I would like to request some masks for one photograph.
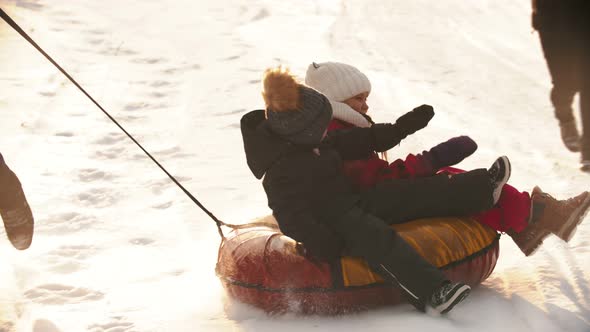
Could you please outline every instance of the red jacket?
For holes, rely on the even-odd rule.
[[[405,160],[398,159],[390,164],[385,160],[381,159],[377,153],[373,153],[369,158],[360,160],[348,161],[344,161],[343,171],[352,181],[356,185],[361,189],[367,189],[386,179],[395,179],[419,177],[433,175],[436,173],[426,154],[408,154]],[[345,129],[354,127],[354,125],[348,123],[337,119],[333,119],[328,126],[328,131]]]
[[[436,174],[438,170],[433,168],[429,160],[430,154],[427,150],[420,154],[409,154],[405,160],[398,159],[390,164],[386,161],[379,158],[376,152],[367,159],[344,162],[343,171],[360,189],[366,189],[385,179],[396,179],[429,176]],[[474,216],[479,222],[501,232],[512,230],[520,232],[527,226],[528,222],[531,200],[528,193],[519,191],[507,183],[503,188],[498,204],[492,209],[480,213]],[[328,131],[350,128],[355,126],[340,120],[333,119],[328,127]],[[444,167],[441,171],[451,174],[462,173],[463,170],[452,167]]]

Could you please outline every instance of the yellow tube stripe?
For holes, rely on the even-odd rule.
[[[422,219],[402,224],[392,226],[419,254],[432,264],[438,267],[442,267],[454,262],[459,261],[491,245],[497,237],[497,233],[489,227],[483,225],[471,218],[433,218],[429,219]],[[363,286],[384,281],[380,276],[372,271],[364,260],[354,257],[342,257],[341,262],[344,286]]]

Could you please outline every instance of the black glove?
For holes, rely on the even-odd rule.
[[[372,130],[374,139],[373,146],[373,150],[379,152],[387,151],[389,149],[400,143],[404,138],[420,129],[424,128],[434,115],[433,107],[429,105],[423,105],[418,107],[398,118],[395,124],[375,124],[370,129]]]
[[[396,124],[399,128],[403,135],[408,136],[425,127],[434,115],[434,111],[432,106],[424,104],[403,115],[397,119]]]
[[[477,150],[477,143],[467,136],[460,136],[449,139],[448,141],[439,144],[429,150],[424,152],[422,156],[430,156],[433,168],[437,170],[444,167],[456,165],[457,164],[472,154]]]

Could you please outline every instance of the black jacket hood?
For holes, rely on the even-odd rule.
[[[293,146],[291,143],[281,138],[272,132],[265,118],[264,110],[256,110],[248,113],[243,116],[240,123],[247,163],[250,169],[257,179],[261,179],[274,162],[279,159],[284,152]]]

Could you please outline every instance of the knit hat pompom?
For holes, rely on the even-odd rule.
[[[295,77],[290,72],[288,68],[279,67],[275,68],[270,68],[265,71],[263,81],[263,90],[262,94],[267,108],[275,112],[279,112],[295,110],[299,109],[300,103],[300,86]]]
[[[276,134],[293,143],[309,145],[317,145],[322,139],[332,115],[332,109],[329,101],[322,93],[297,82],[296,78],[286,69],[279,67],[266,70],[264,74],[262,94],[266,104],[266,116],[270,129]]]

